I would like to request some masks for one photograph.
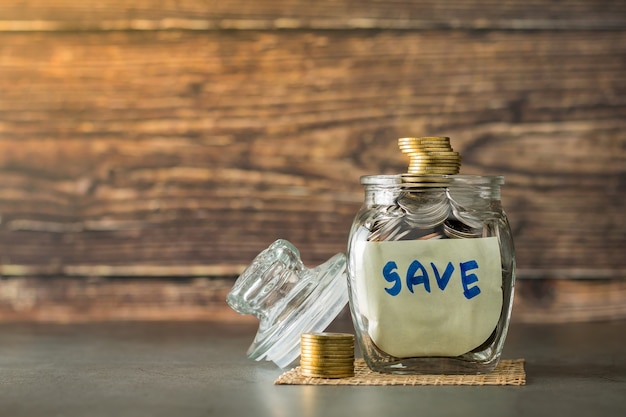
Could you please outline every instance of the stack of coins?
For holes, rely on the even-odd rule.
[[[413,175],[454,175],[459,173],[461,162],[461,155],[457,152],[453,151],[448,137],[420,137],[416,138],[411,137],[398,139],[398,144],[401,151],[410,156],[410,163],[407,173]]]
[[[354,335],[345,333],[306,333],[301,335],[301,348],[300,373],[304,376],[320,378],[341,378],[354,376]]]

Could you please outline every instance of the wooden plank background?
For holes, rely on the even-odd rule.
[[[447,1],[202,1],[114,0],[88,1],[4,0],[0,6],[0,275],[0,319],[8,319],[204,318],[228,318],[220,298],[228,284],[255,255],[277,238],[286,238],[300,248],[304,261],[312,266],[345,249],[350,224],[363,199],[359,175],[404,172],[407,162],[395,145],[397,136],[446,134],[464,157],[463,174],[504,174],[503,202],[514,230],[520,281],[517,304],[521,319],[534,320],[624,317],[626,155],[626,3],[610,1]],[[193,301],[188,296],[204,282]]]

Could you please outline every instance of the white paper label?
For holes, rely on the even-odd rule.
[[[457,356],[468,352],[484,343],[495,329],[502,310],[502,273],[499,247],[496,236],[488,238],[374,242],[363,242],[361,264],[356,276],[360,303],[366,302],[366,307],[360,310],[368,317],[368,332],[372,340],[381,350],[395,357]]]

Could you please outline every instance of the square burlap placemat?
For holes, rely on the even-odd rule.
[[[336,379],[314,378],[301,375],[299,366],[280,375],[274,384],[279,385],[353,385],[370,386],[393,385],[415,386],[434,385],[462,385],[467,386],[510,385],[518,386],[526,384],[526,377],[523,359],[507,360],[501,360],[495,370],[488,374],[472,375],[407,375],[385,374],[372,371],[368,368],[363,359],[356,359],[355,364],[355,373],[354,377]]]

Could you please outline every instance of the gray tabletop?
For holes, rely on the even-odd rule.
[[[250,362],[244,354],[256,331],[256,325],[204,323],[114,323],[59,325],[41,324],[0,324],[0,416],[305,416],[457,416],[626,416],[626,322],[549,325],[512,324],[505,349],[504,358],[526,358],[527,385],[520,387],[462,387],[440,386],[415,387],[275,386],[272,382],[283,372],[271,363]],[[335,331],[350,324],[339,322]]]

